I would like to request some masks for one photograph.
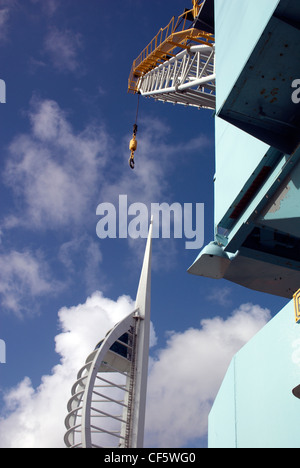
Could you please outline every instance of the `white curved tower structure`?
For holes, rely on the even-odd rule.
[[[72,388],[72,396],[68,404],[68,414],[65,420],[67,431],[64,438],[67,448],[100,448],[105,447],[120,448],[143,448],[148,368],[150,325],[151,272],[152,232],[152,220],[151,222],[141,276],[136,299],[135,310],[113,328],[88,357],[85,364],[79,372],[75,383]]]

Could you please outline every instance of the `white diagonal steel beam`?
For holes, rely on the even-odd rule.
[[[214,46],[201,45],[197,45],[181,52],[176,56],[165,62],[149,72],[141,78],[138,84],[138,90],[144,97],[152,97],[158,100],[203,108],[215,109],[215,53]]]

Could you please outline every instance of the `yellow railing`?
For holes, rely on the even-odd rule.
[[[295,315],[296,323],[299,323],[300,321],[300,289],[293,295],[294,303]]]
[[[174,29],[175,21],[175,17],[173,17],[169,23],[165,28],[161,28],[159,32],[157,34],[141,53],[134,62],[134,64],[135,68],[136,68],[156,50],[162,43],[166,41],[169,36],[173,33]]]
[[[128,88],[128,92],[137,93],[137,87],[140,77],[175,54],[172,54],[177,47],[186,48],[187,41],[193,41],[198,43],[211,44],[214,42],[214,36],[198,29],[186,29],[186,23],[189,14],[192,14],[195,19],[198,15],[200,10],[204,2],[201,0],[193,0],[193,9],[186,11],[178,17],[177,22],[174,16],[165,28],[161,28],[157,34],[136,59],[134,60],[129,78]]]
[[[204,2],[201,0],[202,1],[194,0],[193,1],[193,10],[192,8],[194,19],[197,17]]]

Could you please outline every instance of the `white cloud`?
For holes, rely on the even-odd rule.
[[[228,286],[220,288],[214,288],[210,291],[206,297],[207,300],[223,307],[227,307],[231,305],[232,301],[231,297],[232,291]]]
[[[102,186],[99,202],[108,202],[117,204],[119,195],[124,194],[128,196],[128,204],[136,202],[141,202],[147,204],[166,196],[167,187],[168,187],[165,175],[167,167],[171,168],[171,163],[166,156],[172,154],[172,145],[168,146],[168,140],[165,136],[169,133],[169,129],[163,124],[159,125],[156,120],[148,119],[144,123],[143,130],[138,133],[138,149],[135,154],[136,164],[134,171],[130,170],[128,162],[130,154],[128,147],[131,136],[130,132],[124,139],[122,145],[122,152],[123,160],[119,170],[117,168],[108,180],[106,180]]]
[[[24,313],[33,313],[35,304],[34,300],[42,296],[53,294],[61,289],[61,285],[51,277],[46,263],[39,253],[35,254],[28,251],[21,252],[15,251],[0,254],[0,269],[1,273],[0,282],[0,300],[3,309],[11,311],[20,318],[24,317]]]
[[[79,50],[82,48],[82,39],[80,35],[69,30],[61,31],[54,27],[49,30],[45,40],[45,50],[49,55],[54,67],[61,72],[78,72],[80,69],[80,63],[78,57]]]
[[[169,182],[174,167],[176,158],[180,158],[180,164],[185,154],[196,153],[194,154],[203,153],[209,144],[208,140],[203,134],[189,142],[184,141],[175,143],[170,138],[171,129],[163,122],[157,118],[145,117],[140,122],[137,137],[138,146],[135,155],[135,159],[136,163],[134,171],[128,170],[123,170],[128,168],[127,160],[129,159],[130,153],[128,147],[131,134],[129,133],[122,145],[123,150],[122,152],[124,164],[119,172],[115,170],[115,176],[114,181],[110,179],[103,184],[101,194],[102,202],[117,202],[119,194],[124,194],[128,195],[128,203],[141,202],[149,205],[151,202],[173,202],[178,200],[172,200],[173,194],[170,190]]]
[[[9,145],[3,180],[13,193],[15,202],[10,212],[0,223],[0,230],[3,248],[10,229],[23,228],[35,232],[59,231],[64,236],[58,258],[68,270],[70,281],[74,280],[78,267],[77,259],[79,251],[81,260],[87,265],[89,260],[89,268],[80,267],[87,288],[87,295],[96,289],[95,278],[100,278],[104,289],[107,285],[107,281],[100,269],[105,241],[101,243],[96,237],[92,239],[83,233],[86,229],[97,225],[96,208],[100,202],[117,202],[119,194],[128,194],[128,203],[141,202],[149,204],[153,202],[164,202],[170,195],[167,181],[172,165],[172,157],[183,150],[185,144],[169,145],[169,128],[157,119],[147,119],[142,122],[142,130],[139,135],[139,147],[136,171],[131,171],[127,163],[129,155],[128,144],[129,135],[118,145],[113,142],[103,127],[90,124],[82,131],[76,131],[70,123],[70,117],[54,100],[41,100],[35,97],[26,116],[30,124],[30,130],[26,133],[16,136]],[[176,245],[171,239],[159,241],[153,256],[153,267],[171,268],[176,258]],[[25,302],[26,287],[21,286],[21,294],[8,277],[2,280],[2,304],[16,313],[20,305],[20,299]],[[144,251],[144,241],[129,242],[129,247],[139,252],[138,262],[142,259]],[[118,162],[110,171],[109,163],[119,157]],[[200,149],[202,139],[192,147]],[[67,242],[65,238],[67,232],[71,234]],[[86,259],[82,258],[85,251]],[[123,159],[123,164],[118,164]]]
[[[10,228],[22,225],[31,228],[47,229],[78,225],[86,217],[86,213],[94,211],[89,204],[93,198],[100,179],[100,170],[105,163],[108,138],[103,129],[90,126],[81,132],[75,132],[69,123],[66,114],[55,101],[47,100],[42,101],[34,100],[29,115],[32,132],[15,137],[9,148],[9,156],[4,175],[4,180],[11,188],[16,196],[24,202],[19,213],[7,217],[4,221],[2,227]]]
[[[146,430],[146,445],[153,447],[183,447],[187,444],[206,435],[208,414],[233,355],[261,329],[270,318],[270,311],[250,304],[244,304],[227,319],[218,318],[203,320],[199,329],[190,329],[182,333],[175,333],[171,334],[165,349],[160,350],[157,357],[152,364],[149,380],[147,421]]]
[[[162,447],[179,447],[204,435],[207,429],[207,415],[232,357],[270,318],[270,312],[252,304],[241,305],[227,320],[219,318],[203,320],[199,329],[191,329],[181,333],[171,333],[165,348],[158,351],[156,360],[151,360],[148,390],[148,404],[146,428],[146,445]],[[69,309],[64,308],[58,313],[62,331],[55,339],[57,352],[61,357],[60,364],[54,368],[51,375],[43,377],[41,385],[35,390],[27,377],[15,388],[6,393],[3,416],[0,420],[0,447],[19,448],[17,447],[56,448],[63,447],[64,420],[71,387],[75,381],[77,373],[91,350],[113,325],[119,321],[133,309],[134,303],[128,296],[122,296],[116,302],[106,298],[99,291],[87,299],[86,303]],[[151,343],[156,344],[153,327]]]
[[[45,12],[47,15],[51,16],[55,13],[59,6],[59,0],[32,0],[30,1],[34,4],[40,4],[42,8]]]
[[[60,247],[58,253],[58,259],[62,264],[66,270],[69,284],[80,284],[85,287],[86,294],[88,295],[98,289],[100,284],[102,292],[105,292],[110,284],[105,273],[102,262],[103,262],[103,256],[99,242],[92,237],[87,235],[82,235],[78,236],[74,236],[68,241],[63,243]]]
[[[131,136],[130,132],[123,140],[121,153],[123,158],[118,168],[115,164],[113,173],[102,183],[99,198],[99,203],[112,203],[118,209],[119,195],[127,195],[128,206],[134,203],[142,203],[147,206],[150,220],[151,203],[167,203],[171,204],[177,201],[170,185],[175,158],[180,158],[180,163],[184,159],[184,155],[192,153],[203,154],[209,143],[207,138],[203,135],[192,140],[188,144],[185,140],[174,143],[170,135],[171,131],[167,124],[157,118],[143,117],[140,121],[137,137],[138,147],[135,156],[136,163],[134,171],[129,169],[128,161],[130,154],[128,147]],[[176,265],[178,252],[176,242],[172,239],[161,239],[157,242],[153,255],[153,269],[170,270]],[[142,258],[144,250],[144,243],[130,239],[129,244],[138,254],[138,262]]]
[[[86,253],[86,264],[83,272],[83,276],[86,283],[86,289],[88,294],[89,294],[96,290],[100,282],[100,278],[104,276],[100,273],[99,266],[102,261],[102,254],[99,247],[99,243],[95,242],[91,240],[88,245]],[[103,285],[103,278],[101,282]]]
[[[117,204],[119,195],[128,194],[128,203],[141,202],[150,206],[150,203],[174,202],[168,182],[172,168],[173,157],[184,154],[186,143],[170,144],[170,129],[160,121],[148,118],[143,121],[138,138],[139,145],[136,156],[137,162],[135,171],[131,171],[127,163],[129,156],[128,142],[130,134],[118,145],[110,137],[108,132],[103,127],[90,124],[82,131],[77,131],[73,128],[65,111],[54,100],[41,100],[33,98],[29,112],[30,131],[15,137],[9,146],[6,166],[3,175],[4,182],[12,189],[18,203],[17,208],[2,221],[0,228],[3,230],[23,226],[27,228],[44,230],[62,228],[73,228],[86,225],[88,216],[93,216],[96,228],[97,220],[95,213],[98,204],[108,202]],[[207,143],[203,136],[190,143],[194,151],[200,151]],[[115,164],[113,170],[109,170],[110,161],[119,158],[120,164]]]
[[[15,448],[59,448],[64,446],[63,437],[65,432],[64,419],[67,414],[66,406],[71,394],[71,388],[76,380],[77,373],[84,363],[87,356],[105,334],[118,322],[133,310],[134,305],[130,298],[124,296],[115,301],[106,298],[100,293],[94,293],[85,303],[76,307],[60,309],[59,316],[62,333],[55,338],[56,350],[61,356],[60,364],[52,370],[52,374],[43,377],[41,385],[35,390],[32,386],[30,379],[26,377],[17,387],[9,391],[5,397],[5,410],[6,416],[0,418],[0,447]]]
[[[8,8],[0,8],[0,26],[1,30],[0,39],[2,40],[6,38],[6,34],[8,21],[10,16],[10,13]]]
[[[8,37],[9,27],[9,21],[11,17],[12,12],[18,3],[17,0],[0,0],[0,42],[2,42],[6,41]]]
[[[148,204],[155,202],[163,203],[171,198],[166,173],[169,177],[172,168],[172,158],[184,150],[184,144],[172,145],[168,140],[169,129],[161,122],[151,119],[146,119],[143,124],[143,130],[139,136],[139,146],[135,171],[131,171],[126,161],[129,157],[128,142],[130,135],[119,145],[114,144],[105,129],[100,126],[89,125],[81,132],[75,131],[69,121],[67,113],[53,100],[41,100],[34,98],[28,113],[31,128],[29,133],[16,136],[10,144],[6,167],[3,175],[4,181],[12,190],[16,197],[19,209],[6,217],[1,226],[2,230],[23,226],[35,229],[45,229],[79,226],[88,214],[95,216],[97,204],[105,202],[117,203],[119,194],[128,194],[128,203],[141,202]],[[113,171],[103,169],[121,150],[124,164],[115,165]],[[201,138],[193,143],[193,148],[200,150],[205,139]]]

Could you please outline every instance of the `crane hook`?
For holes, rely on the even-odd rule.
[[[131,169],[134,169],[135,167],[134,155],[131,155],[130,159],[129,160],[129,165]]]
[[[131,155],[129,160],[129,164],[131,169],[134,169],[135,165],[134,156],[134,154],[137,148],[137,143],[136,136],[138,128],[137,124],[134,124],[133,129],[133,136],[130,142],[129,146],[130,152],[131,150]]]

